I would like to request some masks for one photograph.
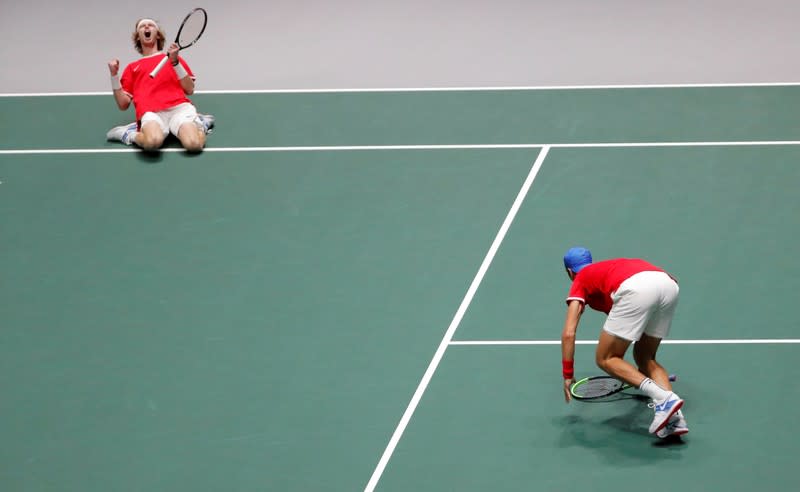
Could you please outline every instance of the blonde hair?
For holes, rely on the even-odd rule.
[[[138,27],[140,22],[149,18],[141,18],[136,21],[134,30],[132,34],[132,40],[134,47],[139,54],[143,54],[142,46],[138,34]],[[157,27],[157,33],[156,37],[157,41],[157,50],[162,51],[165,43],[165,32],[163,31],[158,23],[156,23]]]

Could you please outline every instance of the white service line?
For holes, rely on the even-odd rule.
[[[800,339],[679,339],[671,340],[667,339],[660,342],[663,344],[682,344],[686,345],[703,344],[800,344]],[[558,340],[452,340],[449,345],[460,346],[508,346],[531,345],[558,345],[562,342]],[[595,345],[599,342],[595,340],[577,340],[575,345]]]
[[[616,147],[620,148],[629,147],[688,147],[711,146],[767,146],[796,145],[800,144],[800,141],[794,140],[786,140],[784,141],[718,141],[674,142],[635,142],[621,143],[613,142],[603,143],[599,142],[595,143],[575,143],[549,144],[554,148],[595,148]]]
[[[395,449],[407,426],[427,387],[471,302],[527,194],[533,183],[549,151],[549,146],[544,146],[541,150],[510,209],[482,263],[435,353],[385,449],[366,487],[364,492],[372,492],[377,485]]]

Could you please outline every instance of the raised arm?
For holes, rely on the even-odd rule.
[[[189,74],[180,62],[178,55],[179,47],[176,43],[172,43],[168,49],[169,60],[175,71],[178,79],[183,90],[186,95],[192,95],[194,91],[195,86],[193,77]]]
[[[119,71],[120,63],[118,59],[114,59],[108,62],[108,66],[110,74],[113,93],[117,105],[120,110],[127,110],[132,100],[131,96],[123,90],[120,84],[120,80]]]

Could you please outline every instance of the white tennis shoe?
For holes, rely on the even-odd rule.
[[[132,137],[136,132],[138,127],[136,122],[126,125],[118,126],[111,129],[107,134],[107,140],[112,141],[119,141],[127,145],[131,145],[131,141]]]
[[[678,436],[683,435],[689,432],[687,424],[681,410],[678,410],[668,421],[668,423],[660,430],[655,433],[660,438],[664,439],[670,436]]]
[[[215,117],[210,114],[202,114],[198,113],[197,118],[201,126],[206,134],[211,133],[215,123]]]
[[[649,433],[656,433],[668,424],[669,419],[682,407],[684,400],[674,393],[670,393],[666,399],[660,402],[653,402],[653,406],[655,414],[652,422],[649,428]]]

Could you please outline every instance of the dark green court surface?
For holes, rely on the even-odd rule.
[[[378,491],[713,490],[740,491],[798,490],[791,414],[799,402],[797,322],[791,307],[798,286],[800,148],[792,142],[799,135],[798,87],[454,92],[198,95],[200,109],[218,117],[207,151],[195,157],[171,151],[149,156],[103,140],[106,129],[132,117],[115,111],[110,96],[0,98],[0,465],[0,491],[360,491],[376,472]],[[664,446],[646,432],[650,410],[639,400],[565,406],[562,398],[558,344],[568,283],[559,259],[575,243],[591,247],[596,257],[643,256],[678,276],[682,294],[671,338],[685,342],[663,346],[661,360],[676,374],[691,431],[680,444]],[[615,143],[612,147],[551,147],[507,234],[497,235],[544,144]],[[482,281],[452,339],[478,345],[449,345],[428,386],[423,376],[474,280]],[[451,149],[338,149],[269,151],[266,147],[450,144]],[[594,340],[604,318],[587,312],[578,334],[581,340]],[[578,346],[577,373],[594,374],[592,345]],[[632,147],[627,142],[730,142],[730,144]],[[478,271],[495,239],[503,239],[484,277]],[[475,149],[463,145],[532,144],[520,149]],[[406,426],[399,425],[407,407],[415,410]],[[392,452],[384,470],[377,466],[386,449]],[[411,398],[418,387],[425,389],[418,406]],[[402,430],[396,449],[389,441],[396,429]],[[527,345],[488,345],[527,340]]]
[[[775,293],[795,291],[800,277],[800,263],[791,260],[793,245],[800,240],[800,192],[800,146],[552,149],[456,336],[462,339],[551,339],[559,337],[569,281],[559,260],[567,248],[575,244],[590,247],[596,259],[618,256],[642,256],[670,271],[680,281],[681,295],[672,338],[706,339],[797,338],[797,322],[785,308],[785,298]],[[595,337],[603,319],[589,312],[591,323],[582,323],[578,336]]]
[[[796,357],[797,346],[721,346],[692,345],[664,347],[663,363],[680,376],[674,388],[687,401],[683,409],[691,430],[680,443],[664,445],[646,432],[653,412],[641,401],[631,399],[607,403],[564,403],[560,389],[558,355],[552,346],[476,347],[450,347],[441,365],[377,490],[385,491],[419,491],[468,490],[472,491],[575,490],[621,491],[789,490],[797,486],[795,440],[784,414],[798,403],[798,390],[784,383],[800,376],[797,366],[790,361]],[[576,371],[580,374],[594,374],[591,364],[593,347],[578,346]]]

